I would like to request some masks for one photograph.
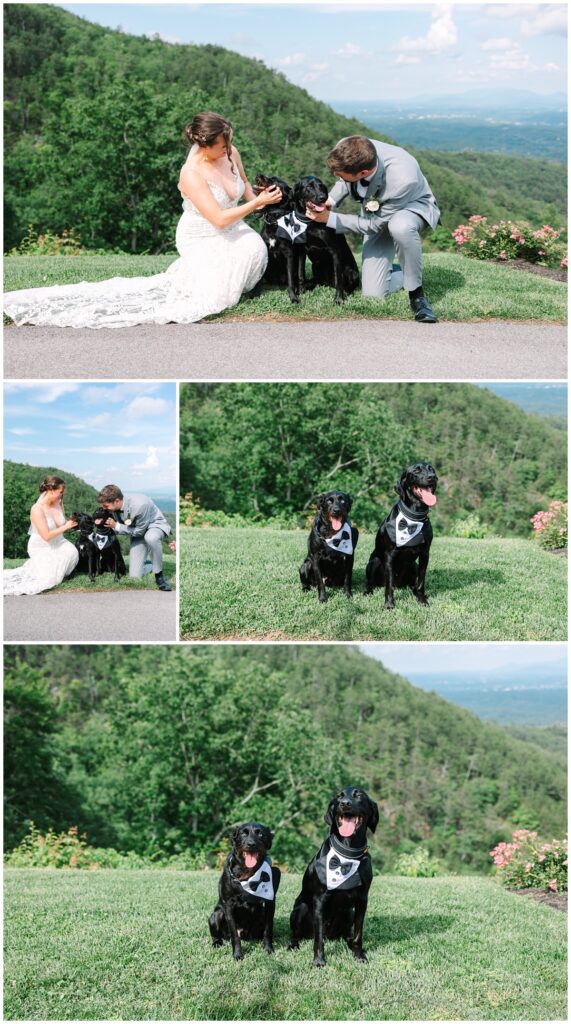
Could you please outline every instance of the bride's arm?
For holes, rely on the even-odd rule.
[[[53,529],[49,528],[43,511],[34,506],[31,510],[30,514],[30,518],[38,533],[43,540],[47,542],[62,534],[69,529],[77,525],[74,519],[67,520],[61,527]]]
[[[275,195],[269,190],[265,190],[252,200],[240,206],[222,210],[216,201],[206,181],[197,171],[185,167],[181,171],[179,186],[183,195],[189,198],[202,215],[206,219],[218,229],[228,228],[249,214],[269,204],[280,201],[282,196],[278,189]]]

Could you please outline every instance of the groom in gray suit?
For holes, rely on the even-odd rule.
[[[158,588],[163,591],[172,591],[163,573],[163,553],[162,544],[165,537],[171,533],[171,527],[160,510],[150,498],[144,495],[138,494],[124,496],[119,487],[115,485],[107,485],[99,492],[98,499],[102,507],[115,514],[117,519],[110,517],[105,525],[114,529],[120,534],[125,534],[130,537],[129,576],[139,578],[153,570]],[[152,556],[152,566],[145,566],[147,552]],[[172,541],[169,546],[173,551],[176,547],[176,542]]]
[[[351,136],[341,140],[328,155],[327,164],[335,176],[341,179],[333,188],[326,203],[328,210],[318,212],[307,209],[308,218],[327,225],[338,233],[355,232],[363,235],[362,291],[364,295],[383,297],[404,287],[408,292],[415,320],[424,323],[438,322],[422,289],[422,255],[420,235],[426,228],[436,228],[440,214],[435,198],[415,158],[401,148],[361,136]],[[334,209],[348,194],[361,203],[360,215],[334,213]],[[401,264],[393,266],[393,256],[396,251]]]

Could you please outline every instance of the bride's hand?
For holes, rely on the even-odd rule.
[[[73,519],[70,519],[65,522],[64,526],[64,530],[68,530],[77,527],[77,521]]]
[[[260,209],[268,205],[272,205],[281,202],[282,196],[281,190],[276,186],[274,185],[269,188],[265,189],[259,193],[256,199],[256,208]]]

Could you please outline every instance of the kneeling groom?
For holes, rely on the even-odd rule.
[[[400,147],[361,136],[351,136],[341,140],[328,155],[327,164],[335,176],[341,179],[333,188],[326,204],[329,209],[322,212],[307,210],[308,218],[325,224],[339,233],[356,232],[364,235],[362,271],[362,291],[364,295],[383,297],[404,287],[409,293],[410,304],[416,321],[426,323],[438,322],[422,289],[422,254],[420,233],[428,227],[435,229],[441,212],[416,159]],[[338,214],[332,210],[349,194],[362,204],[360,215]],[[395,248],[400,262],[400,267],[392,267]]]
[[[162,544],[165,537],[171,533],[171,527],[160,510],[150,498],[144,495],[138,494],[124,496],[119,487],[115,485],[107,485],[99,492],[98,499],[102,507],[115,514],[117,519],[110,517],[105,524],[114,529],[120,534],[127,534],[130,538],[129,573],[130,577],[139,578],[151,571],[155,572],[155,577],[158,588],[163,591],[172,591],[163,573],[163,555]],[[152,566],[145,566],[147,551],[152,556]],[[173,541],[169,546],[174,550],[177,543]]]

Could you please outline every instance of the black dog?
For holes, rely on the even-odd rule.
[[[318,510],[308,538],[308,554],[299,571],[303,591],[309,591],[312,586],[317,586],[320,603],[327,601],[325,585],[342,586],[346,597],[352,597],[352,575],[354,559],[354,553],[359,537],[358,530],[349,522],[348,517],[352,504],[351,496],[341,491],[332,491],[320,494],[317,500]]]
[[[368,893],[372,880],[372,862],[367,850],[367,827],[374,833],[379,817],[377,804],[360,788],[346,787],[330,802],[325,819],[331,830],[329,836],[306,869],[303,879],[301,892],[295,901],[290,917],[291,937],[290,949],[297,949],[301,938],[314,938],[314,966],[325,966],[324,939],[344,938],[357,961],[368,961],[363,948],[363,929],[368,900]]]
[[[411,464],[404,472],[395,487],[399,499],[377,532],[375,546],[366,568],[367,584],[365,594],[372,594],[375,586],[385,586],[385,608],[394,609],[394,588],[410,587],[421,605],[429,604],[424,591],[425,580],[433,534],[432,527],[428,517],[429,507],[436,504],[435,492],[438,478],[432,465],[422,462]]]
[[[263,947],[268,954],[273,953],[273,925],[275,910],[275,900],[281,878],[280,869],[272,865],[266,853],[272,846],[273,833],[266,827],[256,822],[249,822],[235,828],[232,834],[232,850],[227,857],[219,883],[219,901],[209,919],[209,925],[214,947],[221,946],[225,938],[231,940],[234,960],[244,959],[240,939],[262,940]]]
[[[313,276],[311,286],[322,285],[335,288],[335,303],[342,304],[346,296],[354,292],[360,284],[360,277],[357,265],[344,235],[338,234],[324,224],[312,221],[306,215],[307,209],[317,212],[323,212],[328,195],[327,188],[321,180],[314,176],[306,176],[295,185],[293,191],[293,213],[300,221],[307,224],[305,240],[306,253],[312,264]]]
[[[262,237],[268,249],[268,264],[262,280],[274,285],[287,285],[289,297],[292,303],[299,303],[299,296],[305,289],[305,244],[296,240],[295,233],[289,230],[292,208],[292,190],[286,182],[276,177],[270,177],[259,174],[255,177],[254,192],[257,193],[276,184],[282,192],[281,203],[269,205],[259,211],[263,221]]]
[[[93,542],[97,549],[98,561],[98,575],[107,572],[113,572],[115,581],[119,581],[120,577],[126,575],[126,568],[117,534],[113,528],[105,525],[107,519],[115,517],[107,510],[100,507],[93,513]]]
[[[93,535],[94,524],[93,517],[84,513],[73,513],[72,517],[77,523],[77,530],[79,534],[75,544],[79,554],[79,559],[75,570],[75,574],[88,574],[91,580],[94,581],[98,572],[99,558],[99,552],[94,540]]]

